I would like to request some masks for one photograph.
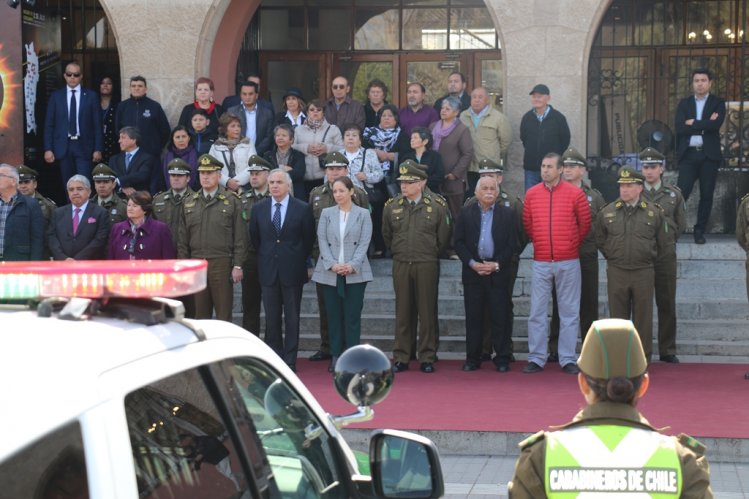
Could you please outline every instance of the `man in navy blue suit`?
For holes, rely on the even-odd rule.
[[[257,250],[258,260],[263,263],[257,268],[266,320],[265,342],[295,371],[298,344],[302,290],[308,278],[306,261],[311,252],[315,234],[315,221],[308,204],[289,195],[292,183],[290,176],[282,169],[275,169],[269,175],[268,184],[271,195],[254,206],[250,215],[249,228],[252,245]],[[285,335],[282,334],[282,314],[284,318]]]
[[[127,197],[136,191],[150,191],[153,196],[158,192],[158,186],[155,179],[161,177],[161,172],[156,158],[141,148],[141,133],[136,127],[126,126],[119,131],[119,144],[122,152],[111,157],[108,166],[115,171],[121,190]]]
[[[64,77],[67,85],[52,94],[47,110],[44,127],[44,158],[47,163],[59,161],[63,183],[77,173],[90,178],[93,162],[98,162],[102,160],[101,152],[103,148],[103,135],[98,97],[96,93],[81,86],[82,71],[79,63],[71,62],[65,66]]]
[[[240,120],[242,129],[241,130],[242,136],[248,137],[255,146],[258,156],[262,157],[265,153],[271,149],[273,145],[273,131],[275,123],[275,118],[272,112],[268,109],[259,105],[258,98],[258,85],[253,82],[249,81],[242,84],[240,91],[240,96],[242,100],[240,104],[229,109],[228,111],[238,116]]]

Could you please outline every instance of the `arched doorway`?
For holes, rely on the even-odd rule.
[[[351,79],[354,98],[365,100],[364,92],[367,84],[374,77],[386,82],[390,88],[389,101],[404,106],[407,82],[420,81],[427,87],[428,98],[432,101],[444,94],[447,77],[451,71],[462,71],[468,78],[470,88],[483,84],[495,95],[498,105],[502,103],[504,76],[498,35],[491,16],[482,0],[434,0],[427,3],[413,0],[379,0],[365,4],[351,0],[264,0],[247,28],[238,59],[237,70],[238,79],[249,72],[259,70],[264,80],[264,92],[279,109],[285,88],[293,85],[301,88],[307,98],[327,98],[332,77],[342,74]]]

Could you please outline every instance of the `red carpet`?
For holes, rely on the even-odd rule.
[[[388,428],[410,430],[448,430],[532,433],[549,426],[566,422],[585,404],[574,377],[561,372],[556,364],[549,364],[544,372],[527,376],[520,372],[525,362],[514,362],[512,373],[500,374],[494,370],[491,363],[484,362],[482,370],[466,373],[461,371],[462,361],[443,360],[436,364],[436,373],[429,375],[418,372],[418,363],[412,362],[410,371],[396,375],[392,391],[384,401],[375,407],[375,418],[369,422],[351,426],[355,428]],[[650,367],[651,385],[638,407],[655,427],[671,427],[665,432],[671,434],[685,433],[699,437],[732,438],[749,438],[749,381],[743,377],[749,366],[728,364],[689,364],[671,365],[655,363]],[[338,396],[327,368],[327,362],[312,362],[301,358],[297,365],[299,376],[328,412],[339,415],[351,412],[353,407]]]

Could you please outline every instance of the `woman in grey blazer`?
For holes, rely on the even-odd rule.
[[[328,317],[328,331],[330,339],[332,357],[329,371],[333,371],[337,360],[344,348],[358,345],[360,341],[361,325],[361,317],[366,283],[373,280],[371,268],[367,258],[367,253],[372,233],[372,223],[369,211],[354,204],[352,198],[354,191],[353,183],[349,177],[342,177],[333,182],[333,195],[337,205],[326,208],[322,211],[317,231],[320,254],[312,279],[322,285],[325,305]]]

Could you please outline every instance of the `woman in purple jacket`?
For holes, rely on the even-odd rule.
[[[151,218],[152,208],[152,197],[147,191],[137,191],[130,196],[127,205],[127,220],[117,223],[112,227],[109,240],[108,258],[114,260],[174,259],[176,256],[169,227],[164,223]]]

